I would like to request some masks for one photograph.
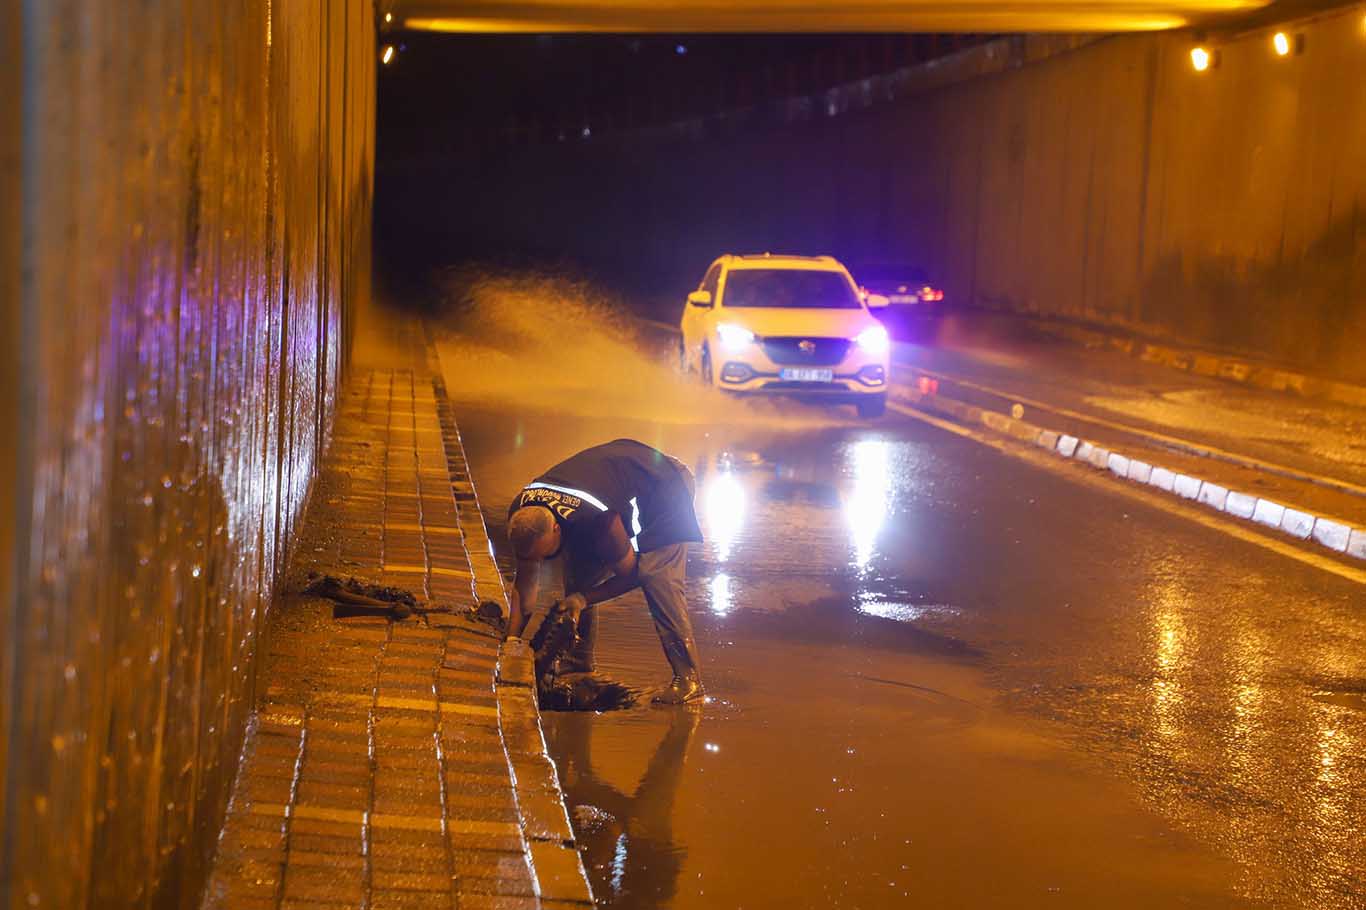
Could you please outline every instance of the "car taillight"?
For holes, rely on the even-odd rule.
[[[917,294],[922,302],[938,302],[943,300],[944,294],[942,290],[936,289],[929,286],[923,286]]]

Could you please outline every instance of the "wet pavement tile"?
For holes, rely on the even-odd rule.
[[[363,829],[363,820],[349,821],[339,821],[308,817],[301,813],[296,813],[289,823],[290,838],[302,834],[342,838],[361,838]]]
[[[462,892],[459,896],[458,910],[537,910],[546,905],[531,897],[519,897],[504,895]]]
[[[558,843],[533,842],[531,846],[541,897],[552,899],[589,902],[591,898],[583,875],[581,861],[576,850]]]
[[[291,854],[296,854],[362,858],[365,845],[358,832],[355,836],[343,836],[309,833],[296,829],[291,832],[289,841]]]
[[[455,882],[455,876],[448,874],[379,870],[375,870],[372,875],[372,887],[378,890],[449,892]]]
[[[283,894],[285,900],[346,904],[354,907],[363,902],[365,886],[363,873],[359,870],[320,869],[313,867],[297,867],[290,863],[286,871]]]
[[[451,826],[447,838],[452,848],[457,854],[468,851],[518,851],[526,849],[520,829],[508,826],[500,826],[501,830],[493,831],[485,828],[475,831],[458,830],[455,826]]]
[[[297,793],[296,803],[301,806],[315,806],[333,809],[351,809],[362,810],[367,807],[370,796],[370,786],[349,786],[305,780],[300,782]],[[289,796],[287,791],[286,799],[280,801],[287,801]]]
[[[371,868],[376,871],[437,875],[444,874],[450,864],[442,841],[430,847],[417,851],[405,845],[387,845],[382,849],[373,850],[370,859]]]
[[[449,892],[395,891],[376,890],[371,892],[370,910],[450,910],[455,904],[452,896]]]
[[[466,894],[473,894],[535,897],[535,886],[529,870],[521,873],[500,875],[496,877],[461,876],[457,879],[456,886],[457,891],[462,897]]]
[[[358,872],[364,870],[366,863],[365,857],[358,852],[309,852],[301,849],[293,841],[288,857],[288,864],[291,869],[312,867],[344,870],[348,872]]]

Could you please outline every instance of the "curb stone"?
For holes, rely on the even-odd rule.
[[[545,744],[535,692],[533,655],[526,642],[508,639],[500,645],[494,683],[500,733],[512,776],[523,842],[542,901],[555,906],[595,906],[595,901],[569,819],[556,768]],[[428,331],[427,348],[437,409],[456,495],[473,506],[467,521],[462,514],[461,525],[474,572],[476,595],[482,600],[491,600],[506,609],[508,602],[503,580],[493,557],[493,550],[445,385],[436,346]]]
[[[1006,436],[1027,441],[1067,459],[1087,464],[1121,478],[1194,501],[1232,517],[1273,528],[1301,540],[1312,540],[1327,549],[1360,560],[1366,560],[1366,530],[1337,519],[1296,510],[1283,504],[1123,455],[1092,442],[1042,427],[1004,414],[908,389],[899,391],[896,400],[962,423],[980,425]]]
[[[1353,530],[1350,536],[1347,551],[1348,555],[1361,559],[1366,559],[1366,531],[1360,530]]]

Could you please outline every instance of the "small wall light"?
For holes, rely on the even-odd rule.
[[[387,65],[394,59],[395,53],[395,47],[392,45],[385,45],[382,50],[381,59],[382,64]]]
[[[1272,39],[1273,48],[1276,54],[1282,57],[1290,55],[1292,52],[1296,55],[1302,54],[1304,50],[1304,36],[1300,34],[1291,36],[1284,32],[1276,32]]]
[[[1211,51],[1202,46],[1196,46],[1190,50],[1190,58],[1192,67],[1198,72],[1203,72],[1209,69],[1214,63],[1214,57]]]

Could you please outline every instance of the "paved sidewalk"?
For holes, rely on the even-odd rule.
[[[331,601],[294,593],[276,602],[257,687],[261,695],[203,904],[207,908],[446,908],[450,910],[588,906],[592,900],[539,725],[528,654],[500,654],[498,635],[471,612],[480,599],[502,600],[503,592],[437,372],[416,362],[411,369],[358,369],[342,402],[331,449],[314,492],[285,590],[297,592],[310,571],[405,588],[430,608],[449,610],[396,622],[384,617],[333,619]]]

